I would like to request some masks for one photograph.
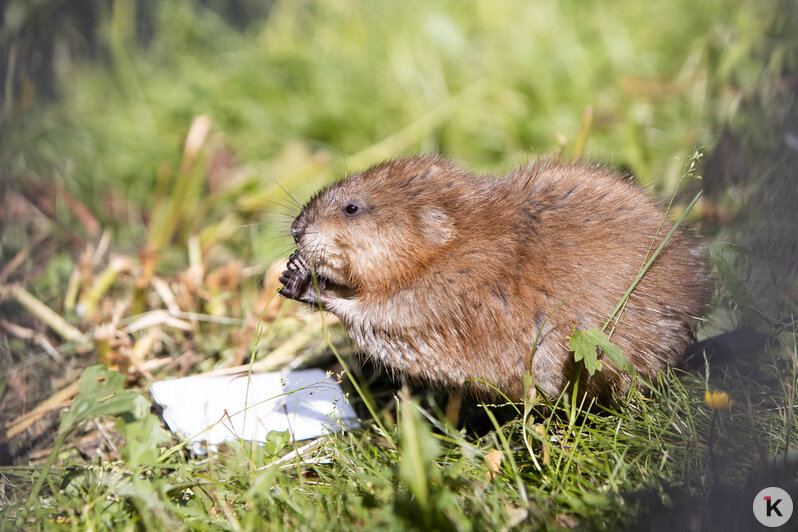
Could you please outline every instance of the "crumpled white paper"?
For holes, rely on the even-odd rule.
[[[194,376],[151,383],[150,390],[155,401],[163,407],[163,418],[172,431],[189,439],[195,452],[202,452],[206,446],[211,449],[225,441],[237,439],[264,442],[269,431],[290,431],[294,440],[310,439],[328,433],[358,427],[356,413],[345,399],[343,391],[338,383],[319,369],[243,374],[231,376]]]

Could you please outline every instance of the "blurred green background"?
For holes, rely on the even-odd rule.
[[[795,7],[783,0],[620,2],[578,1],[442,1],[366,2],[357,0],[268,2],[88,0],[81,2],[11,0],[5,4],[0,42],[4,79],[0,163],[4,177],[28,175],[57,183],[86,206],[104,227],[113,228],[123,245],[144,242],[153,207],[179,180],[184,138],[194,117],[207,114],[212,121],[210,142],[194,192],[179,200],[186,205],[176,232],[184,237],[225,219],[226,227],[256,227],[256,231],[223,231],[217,238],[260,260],[274,258],[285,242],[271,237],[285,233],[272,215],[289,198],[273,180],[301,199],[334,177],[401,154],[438,151],[473,169],[502,173],[538,154],[575,151],[630,172],[665,195],[674,191],[685,159],[696,147],[713,145],[721,123],[771,75],[787,70],[793,60]],[[209,183],[211,165],[236,168]],[[61,209],[59,223],[75,226],[69,210]],[[589,129],[580,126],[589,115]]]

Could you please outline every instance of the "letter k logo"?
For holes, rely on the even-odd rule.
[[[773,504],[771,496],[766,496],[762,498],[766,501],[766,516],[770,517],[774,511],[779,517],[782,517],[782,513],[778,508],[779,503],[781,503],[782,499],[777,499]]]
[[[784,525],[789,520],[793,513],[793,503],[792,498],[788,492],[781,488],[775,486],[771,486],[763,489],[753,498],[753,513],[757,521],[767,527],[778,527]]]

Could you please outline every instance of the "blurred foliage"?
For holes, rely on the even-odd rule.
[[[67,191],[86,203],[103,223],[133,225],[145,215],[159,175],[178,168],[182,138],[195,115],[205,114],[265,197],[275,195],[269,177],[282,181],[298,197],[344,171],[350,158],[429,114],[465,89],[477,87],[442,115],[372,158],[383,158],[416,151],[439,151],[472,167],[500,171],[540,153],[567,148],[577,134],[585,107],[592,107],[594,116],[586,153],[632,171],[645,181],[668,191],[675,186],[681,164],[673,158],[712,142],[710,123],[732,113],[739,101],[757,89],[765,72],[779,73],[794,65],[796,37],[788,31],[796,16],[791,2],[783,0],[696,3],[685,0],[652,3],[576,1],[425,2],[287,1],[273,3],[175,2],[12,0],[6,4],[1,32],[6,76],[0,167],[11,173],[31,172],[49,180],[59,174]],[[108,211],[109,197],[116,197],[145,212],[120,220]],[[289,179],[315,152],[324,164]],[[354,157],[359,165],[377,161]]]

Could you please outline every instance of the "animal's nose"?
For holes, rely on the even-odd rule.
[[[292,226],[290,230],[292,236],[296,243],[298,244],[301,236],[301,232],[300,228],[296,226]]]

